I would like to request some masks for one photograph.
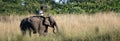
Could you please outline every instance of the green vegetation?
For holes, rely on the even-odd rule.
[[[13,14],[17,14],[21,15],[22,14],[32,14],[30,13],[35,14],[36,14],[39,9],[40,9],[40,5],[44,3],[45,4],[49,6],[51,8],[48,9],[48,13],[56,14],[71,13],[80,13],[78,14],[83,13],[93,13],[91,14],[98,12],[108,12],[109,11],[120,12],[120,8],[119,4],[120,6],[120,1],[118,0],[70,0],[66,3],[68,4],[58,4],[54,2],[51,0],[43,0],[45,1],[41,0],[23,0],[25,1],[21,0],[0,0],[0,14],[8,15]]]
[[[2,38],[1,36],[0,41],[119,41],[120,39],[119,37],[120,37],[120,35],[119,35],[120,33],[120,32],[118,33],[119,32],[116,33],[116,31],[115,32],[109,33],[98,35],[94,35],[96,34],[89,36],[84,37],[74,36],[76,37],[71,36],[67,37],[63,37],[59,35],[60,36],[54,35],[45,36],[37,37],[33,36],[35,37],[27,37],[29,36],[24,37],[20,35],[14,35],[14,37],[9,37],[9,36],[3,39]],[[114,33],[116,34],[112,34]]]

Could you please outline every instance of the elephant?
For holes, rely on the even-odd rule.
[[[26,34],[26,30],[30,31],[29,32],[30,37],[31,35],[32,30],[34,35],[35,34],[38,32],[40,36],[41,35],[42,35],[48,32],[48,27],[52,27],[53,29],[53,33],[55,33],[54,29],[55,31],[55,27],[54,27],[55,25],[58,32],[58,27],[55,21],[52,17],[48,17],[38,16],[32,16],[30,17],[25,18],[21,21],[20,26],[20,28],[22,32],[23,36],[24,35]]]

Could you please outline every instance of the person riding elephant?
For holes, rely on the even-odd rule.
[[[44,15],[47,10],[47,5],[43,4],[40,6],[40,8],[39,13],[38,11],[39,16],[44,16]]]

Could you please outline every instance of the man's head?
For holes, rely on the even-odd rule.
[[[45,13],[47,9],[47,5],[43,4],[40,6],[40,9],[44,11]]]

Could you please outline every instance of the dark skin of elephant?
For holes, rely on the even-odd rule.
[[[41,35],[45,35],[48,31],[48,27],[52,27],[53,29],[54,34],[55,33],[54,29],[55,31],[55,26],[58,32],[58,28],[57,25],[55,21],[52,17],[48,17],[36,16],[31,16],[33,17],[24,18],[21,22],[20,27],[23,35],[27,34],[26,33],[26,30],[30,31],[29,32],[30,37],[31,36],[31,32],[33,32],[33,34],[37,33],[37,32]]]
[[[20,28],[22,32],[23,36],[24,35],[26,34],[26,30],[29,30],[29,33],[31,33],[31,27],[32,27],[28,20],[28,18],[24,18],[21,22],[20,24]]]

